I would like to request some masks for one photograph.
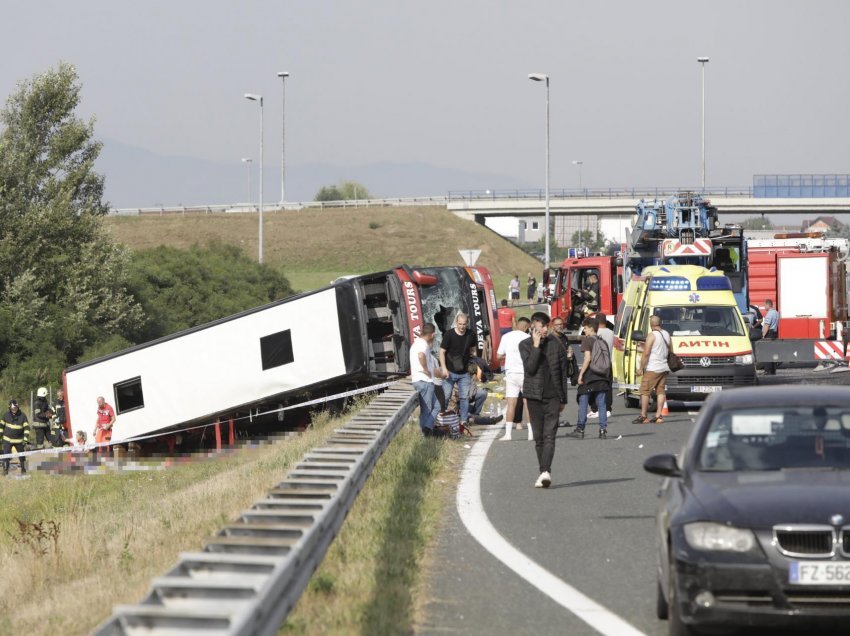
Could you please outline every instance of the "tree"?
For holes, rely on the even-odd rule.
[[[85,122],[74,115],[80,100],[81,85],[73,65],[61,62],[57,67],[20,83],[0,113],[0,216],[0,371],[4,388],[23,390],[29,382],[43,382],[45,373],[58,380],[57,362],[72,363],[85,347],[122,332],[141,318],[140,309],[125,288],[129,255],[108,236],[101,222],[109,207],[103,200],[104,178],[93,170],[102,145],[93,138],[93,120]],[[48,363],[51,370],[44,373],[43,363]],[[37,358],[34,364],[26,363],[29,358]]]
[[[772,223],[768,217],[760,216],[756,217],[750,217],[741,222],[742,229],[756,230],[767,229],[773,229],[774,227]]]
[[[212,243],[206,247],[194,246],[187,250],[163,246],[137,252],[133,256],[128,287],[144,309],[144,317],[128,335],[133,342],[145,342],[277,300],[293,293],[289,283],[282,273],[258,263],[247,256],[235,246],[221,243]]]
[[[591,253],[604,252],[606,248],[606,237],[601,231],[597,231],[594,238],[594,232],[591,230],[581,230],[573,233],[571,238],[572,246],[577,247],[583,246],[588,247]]]
[[[337,185],[322,186],[316,194],[314,198],[315,201],[335,201],[365,199],[371,199],[373,197],[366,187],[355,181],[344,181]]]

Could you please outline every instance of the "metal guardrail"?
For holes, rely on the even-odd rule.
[[[443,196],[428,196],[426,197],[409,197],[328,201],[288,202],[282,205],[278,203],[265,203],[264,208],[264,213],[274,213],[283,210],[295,210],[335,208],[424,206],[433,205],[446,205],[449,197]],[[234,203],[226,204],[175,206],[158,206],[134,208],[112,208],[109,212],[109,216],[124,216],[184,214],[237,213],[257,213],[259,208],[257,204]]]
[[[272,636],[294,606],[340,528],[355,499],[381,455],[417,406],[416,394],[408,382],[401,381],[377,397],[329,438],[325,446],[308,452],[282,482],[207,541],[201,552],[181,553],[178,562],[164,576],[154,579],[148,594],[139,604],[115,606],[112,617],[93,631],[94,636],[185,635]]]
[[[753,187],[715,187],[703,189],[699,187],[658,187],[656,188],[594,188],[572,189],[550,189],[550,198],[565,199],[624,198],[664,198],[682,192],[697,192],[705,196],[742,197],[752,197]],[[540,199],[545,198],[545,189],[532,189],[476,190],[454,191],[449,191],[448,196],[449,201],[475,200]]]
[[[284,210],[303,210],[328,208],[387,207],[445,205],[453,201],[477,200],[545,199],[545,189],[469,190],[449,191],[447,196],[404,197],[331,201],[288,202],[282,205],[278,203],[265,203],[263,213],[272,213]],[[715,187],[703,189],[698,187],[680,188],[659,187],[655,188],[616,188],[550,189],[550,198],[561,199],[632,198],[664,198],[684,191],[699,192],[707,196],[740,197],[753,197],[753,187]],[[257,213],[258,204],[234,203],[226,204],[175,206],[157,206],[133,208],[114,208],[109,211],[110,216],[124,216],[182,214],[237,213]]]

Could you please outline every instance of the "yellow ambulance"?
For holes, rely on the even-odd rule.
[[[756,371],[751,343],[745,323],[737,307],[729,279],[721,272],[693,265],[663,265],[644,268],[640,276],[634,276],[627,286],[616,317],[613,365],[615,382],[625,391],[626,405],[638,405],[640,378],[636,372],[640,365],[644,342],[650,329],[649,319],[654,313],[662,318],[662,328],[671,334],[673,351],[683,360],[684,368],[667,376],[667,400],[689,402],[703,400],[708,394],[730,388],[756,385]]]

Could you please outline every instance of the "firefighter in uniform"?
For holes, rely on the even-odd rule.
[[[9,409],[0,421],[0,428],[2,428],[2,454],[7,455],[11,454],[13,449],[19,453],[25,451],[30,442],[30,427],[27,417],[19,408],[17,401],[11,400],[9,404]],[[10,458],[6,457],[3,461],[3,474],[8,475],[10,464]],[[21,474],[26,473],[26,457],[19,457]]]
[[[32,427],[35,433],[35,448],[40,449],[44,448],[45,441],[49,439],[50,423],[50,417],[46,411],[50,408],[47,399],[48,392],[46,387],[40,387],[37,391],[35,401],[33,407],[33,418]]]
[[[576,300],[572,314],[569,321],[569,328],[573,329],[580,325],[584,318],[599,311],[599,294],[600,288],[598,274],[594,271],[590,271],[586,276],[582,289],[574,289]]]
[[[67,436],[67,430],[66,421],[67,423],[66,407],[64,397],[64,390],[61,388],[56,391],[56,401],[53,409],[55,414],[55,418],[62,430],[63,438]]]

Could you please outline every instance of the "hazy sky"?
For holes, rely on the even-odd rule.
[[[76,65],[84,86],[83,115],[97,115],[97,135],[163,154],[228,162],[257,155],[258,109],[241,94],[254,91],[265,95],[266,160],[276,162],[280,152],[281,86],[275,72],[287,69],[287,164],[319,162],[350,166],[381,161],[420,162],[457,169],[515,176],[531,184],[542,184],[544,149],[544,86],[526,79],[529,71],[551,74],[552,187],[577,186],[578,174],[570,160],[582,159],[585,187],[696,185],[700,172],[700,55],[711,56],[706,71],[708,185],[750,185],[753,173],[850,173],[850,36],[850,3],[842,1],[597,1],[539,0],[524,2],[364,0],[360,2],[282,1],[17,1],[3,2],[3,36],[0,40],[0,96],[6,97],[18,81],[65,59]]]

